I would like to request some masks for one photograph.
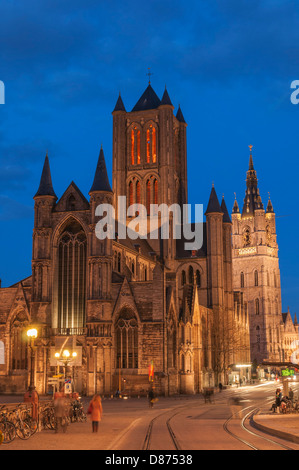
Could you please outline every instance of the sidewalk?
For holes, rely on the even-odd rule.
[[[280,438],[299,444],[299,414],[286,414],[286,415],[274,413],[266,412],[263,411],[253,417],[254,424],[256,428],[262,431]]]

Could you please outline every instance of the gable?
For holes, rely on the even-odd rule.
[[[67,212],[76,211],[89,210],[90,206],[88,201],[79,189],[74,182],[72,182],[57,203],[54,209],[54,212]]]

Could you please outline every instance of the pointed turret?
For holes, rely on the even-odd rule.
[[[166,105],[174,107],[173,106],[173,105],[170,99],[169,95],[167,91],[166,86],[165,87],[165,88],[163,96],[161,101],[161,105]]]
[[[132,110],[132,112],[139,111],[154,109],[158,108],[161,104],[161,102],[159,98],[155,92],[150,84],[149,84],[145,91],[140,98]]]
[[[93,192],[99,191],[112,192],[107,172],[104,154],[102,146],[100,152],[99,156],[95,175],[92,187],[90,190],[89,194]]]
[[[269,195],[269,198],[267,206],[266,213],[274,213],[274,211],[273,206]]]
[[[34,197],[34,198],[40,196],[51,196],[57,199],[57,197],[54,191],[52,183],[50,168],[49,162],[48,153],[46,155],[42,173],[39,187],[37,192]]]
[[[233,213],[235,214],[239,214],[240,212],[239,206],[237,200],[236,195],[235,198],[233,209]]]
[[[229,215],[225,201],[224,196],[223,196],[221,205],[221,209],[224,215],[223,216],[223,223],[227,223],[231,224],[232,223]]]
[[[184,118],[183,114],[181,110],[180,106],[180,104],[177,112],[176,117],[179,122],[186,123],[185,119]]]
[[[246,186],[247,184],[246,192],[244,200],[244,204],[242,213],[242,217],[253,217],[255,210],[259,210],[259,209],[263,210],[264,208],[259,192],[257,175],[253,164],[252,149],[252,145],[250,145],[250,150],[249,169],[247,172]]]
[[[213,186],[211,192],[209,201],[207,209],[205,215],[212,213],[223,213],[215,190],[214,185]]]
[[[294,325],[297,326],[298,324],[297,320],[297,316],[295,312],[294,319]]]
[[[119,92],[119,96],[114,109],[113,112],[119,111],[123,111],[126,112],[126,110],[121,97],[121,95]]]

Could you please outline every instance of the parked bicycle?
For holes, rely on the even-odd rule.
[[[4,410],[5,406],[5,405],[0,408],[0,430],[2,434],[2,443],[5,444],[12,442],[15,439],[16,435],[16,429],[14,423],[8,419],[8,415],[7,410]]]

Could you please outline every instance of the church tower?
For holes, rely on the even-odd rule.
[[[33,242],[32,269],[32,295],[31,310],[32,320],[34,321],[40,306],[43,305],[43,309],[49,313],[49,307],[52,297],[51,274],[52,265],[51,256],[51,249],[52,227],[51,220],[53,207],[55,206],[57,198],[53,188],[48,155],[47,153],[45,160],[38,190],[34,197],[35,204],[34,209],[35,215],[34,219]],[[47,321],[46,314],[43,320]]]
[[[281,361],[283,356],[282,347],[282,338],[281,325],[282,317],[280,275],[277,238],[276,232],[275,215],[270,197],[265,211],[259,191],[257,174],[254,168],[252,153],[252,146],[250,146],[249,170],[247,171],[246,190],[242,213],[241,213],[236,199],[234,204],[232,216],[233,230],[233,282],[234,290],[243,293],[244,301],[248,303],[248,309],[250,325],[250,338],[251,360],[260,363],[264,360]]]
[[[165,204],[169,207],[173,204],[187,204],[187,168],[186,145],[186,125],[180,106],[176,115],[166,87],[161,100],[157,95],[149,82],[148,86],[131,111],[127,112],[120,95],[118,99],[113,113],[113,189],[115,210],[118,215],[118,196],[126,196],[127,208],[135,204],[141,204],[146,208],[147,220],[145,225],[147,234],[150,232],[149,215],[151,215],[150,206],[156,204]],[[174,259],[175,255],[175,245],[162,247],[158,240],[148,240],[154,251],[158,252],[163,250],[164,256]],[[130,223],[130,217],[127,217],[126,222]]]

